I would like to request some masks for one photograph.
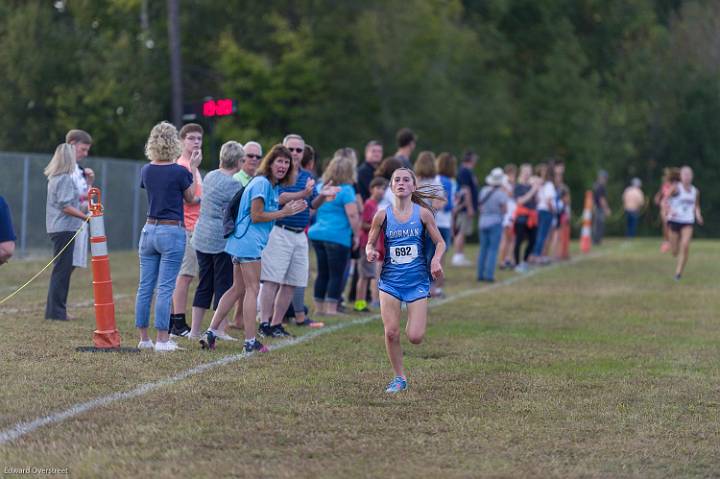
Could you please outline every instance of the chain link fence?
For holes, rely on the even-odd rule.
[[[45,216],[47,193],[47,179],[42,172],[51,159],[51,154],[32,154],[0,152],[0,193],[9,204],[17,238],[16,245],[16,256],[21,257],[50,254],[52,250],[52,245],[46,233]],[[94,157],[88,157],[82,165],[93,169],[96,176],[95,185],[101,189],[105,216],[105,223],[108,245],[111,250],[136,250],[140,232],[146,217],[147,201],[146,192],[139,186],[140,170],[146,162]]]

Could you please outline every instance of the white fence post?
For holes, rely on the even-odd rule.
[[[20,235],[20,256],[25,257],[27,253],[27,219],[29,195],[29,174],[30,160],[28,156],[25,156],[23,160],[23,176],[22,201]]]

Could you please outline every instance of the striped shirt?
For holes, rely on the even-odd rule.
[[[283,225],[293,228],[304,229],[310,224],[310,210],[312,202],[318,195],[314,187],[312,194],[305,199],[308,205],[308,208],[294,215],[283,218],[276,221],[276,225]],[[304,190],[308,180],[312,178],[312,176],[307,170],[301,169],[294,185],[285,187],[280,187],[280,194],[287,192],[292,193],[298,192]]]

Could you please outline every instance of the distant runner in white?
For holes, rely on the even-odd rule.
[[[700,207],[700,191],[692,185],[693,177],[693,171],[688,165],[681,168],[680,181],[673,184],[669,194],[668,226],[670,230],[670,239],[672,251],[677,260],[675,275],[675,280],[680,281],[687,262],[689,253],[689,246],[693,236],[694,224],[703,225],[703,219]]]

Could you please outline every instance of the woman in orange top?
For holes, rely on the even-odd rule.
[[[538,217],[536,207],[536,196],[541,183],[535,179],[531,179],[532,171],[532,165],[528,164],[521,165],[519,177],[513,193],[517,205],[514,217],[515,240],[514,255],[516,265],[516,271],[521,272],[527,271],[527,259],[534,247],[536,238]],[[523,261],[520,263],[520,249],[526,239],[528,243],[523,256]]]

